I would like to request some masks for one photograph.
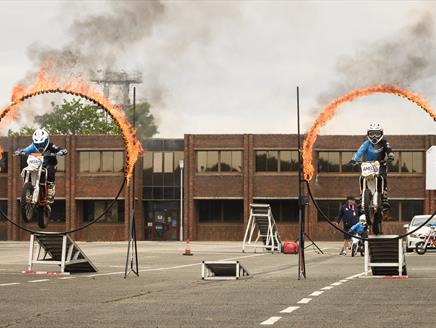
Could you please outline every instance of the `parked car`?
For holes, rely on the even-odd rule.
[[[416,243],[424,240],[424,236],[418,236],[421,235],[425,235],[425,231],[429,228],[425,227],[422,227],[422,228],[411,234],[407,236],[406,249],[407,252],[412,252],[415,248]],[[407,232],[411,231],[415,229],[428,219],[431,215],[416,215],[418,216],[414,216],[410,223],[411,224],[405,224],[404,226],[407,230]],[[436,217],[435,215],[428,223],[428,225],[431,224],[436,224]],[[434,247],[430,247],[428,248],[432,248]]]

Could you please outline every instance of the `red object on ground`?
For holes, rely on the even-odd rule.
[[[297,254],[298,252],[298,248],[299,248],[298,244],[294,241],[290,240],[291,241],[284,241],[283,246],[283,253],[288,254]]]
[[[192,252],[191,254],[190,244],[190,240],[187,240],[186,242],[185,253],[184,251],[183,255],[187,255],[190,256],[194,254]]]

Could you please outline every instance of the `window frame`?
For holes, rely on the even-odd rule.
[[[242,175],[244,170],[244,150],[239,148],[230,148],[226,149],[195,149],[195,174],[204,175]],[[207,152],[218,152],[218,165],[216,171],[207,171],[208,156]],[[222,165],[221,154],[223,152],[230,152],[230,171],[222,171],[221,166]],[[240,170],[233,170],[233,166],[234,162],[233,160],[234,152],[240,152],[241,165]],[[202,171],[199,170],[199,153],[202,153],[205,152],[206,158],[206,170]]]
[[[297,170],[282,170],[282,152],[291,152],[291,160],[292,162],[293,154],[297,153],[297,160],[298,158],[298,149],[292,148],[276,148],[278,149],[270,148],[255,148],[254,151],[254,173],[258,175],[283,174],[281,175],[294,175],[298,174],[298,160],[297,163]],[[268,170],[268,162],[270,157],[268,152],[277,152],[277,170]],[[257,160],[259,152],[266,152],[266,170],[258,170],[258,164]]]

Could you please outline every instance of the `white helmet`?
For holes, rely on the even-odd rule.
[[[47,149],[49,142],[49,136],[48,132],[44,129],[38,129],[34,131],[32,138],[34,146],[39,150],[37,151],[43,152]]]
[[[367,137],[370,142],[375,145],[376,144],[380,142],[383,138],[383,127],[378,123],[371,123],[368,128],[367,131]]]
[[[363,224],[366,224],[366,216],[367,215],[363,214],[359,217],[359,222]]]

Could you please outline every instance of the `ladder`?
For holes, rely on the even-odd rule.
[[[404,247],[402,239],[392,239],[398,237],[397,235],[380,235],[378,236],[369,236],[365,243],[365,250],[364,267],[365,275],[368,275],[370,268],[372,272],[373,276],[398,277],[407,277],[407,273],[404,249]]]
[[[250,204],[250,214],[248,224],[245,233],[242,248],[242,252],[245,252],[245,249],[249,247],[253,247],[255,252],[258,247],[273,252],[281,252],[281,242],[276,223],[275,221],[269,204]],[[255,238],[254,235],[257,229],[257,235]],[[259,240],[262,244],[258,244]]]
[[[98,270],[69,235],[66,234],[53,232],[54,233],[31,233],[30,238],[30,243],[28,265],[27,273],[33,273],[33,265],[38,264],[49,264],[51,265],[56,264],[60,266],[60,273],[98,272]]]

